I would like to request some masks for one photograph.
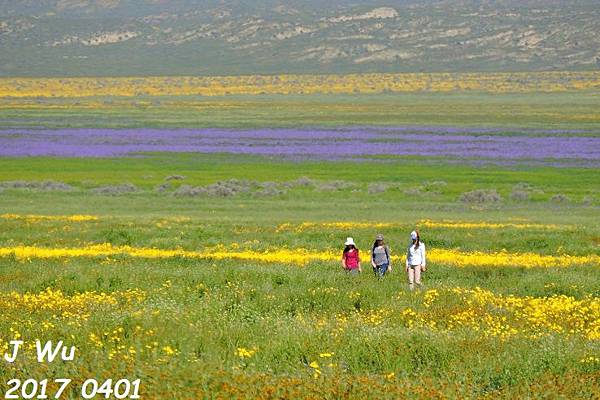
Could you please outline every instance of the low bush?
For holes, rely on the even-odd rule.
[[[466,192],[461,195],[459,199],[461,202],[468,203],[492,203],[501,202],[502,198],[495,189],[479,189],[467,192]]]
[[[130,183],[123,183],[125,184],[111,185],[107,185],[95,188],[90,191],[95,194],[102,195],[115,196],[127,194],[137,192],[139,189],[134,185]]]

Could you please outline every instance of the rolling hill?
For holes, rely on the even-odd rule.
[[[48,76],[215,75],[238,74],[384,72],[591,70],[600,68],[600,8],[595,1],[513,0],[491,1],[417,1],[413,0],[373,1],[333,0],[325,4],[315,0],[286,1],[96,0],[1,0],[0,5],[0,76]]]

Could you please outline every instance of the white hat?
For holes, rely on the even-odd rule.
[[[412,240],[416,240],[418,236],[418,235],[416,231],[412,231],[410,235]]]
[[[352,237],[349,237],[346,239],[345,246],[353,245],[354,247],[355,245],[354,241]]]

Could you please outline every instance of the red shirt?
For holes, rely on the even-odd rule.
[[[360,261],[359,253],[358,249],[353,249],[342,255],[345,261],[347,270],[348,269],[354,269],[358,268],[358,265]]]

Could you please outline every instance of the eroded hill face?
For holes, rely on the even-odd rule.
[[[0,2],[0,75],[123,75],[156,74],[238,74],[294,72],[433,71],[488,71],[594,69],[600,66],[600,8],[591,1],[566,2],[562,1],[422,1],[358,2],[340,1],[328,2],[326,7],[314,0],[288,2],[265,0],[249,4],[233,1],[144,0],[25,0]]]

